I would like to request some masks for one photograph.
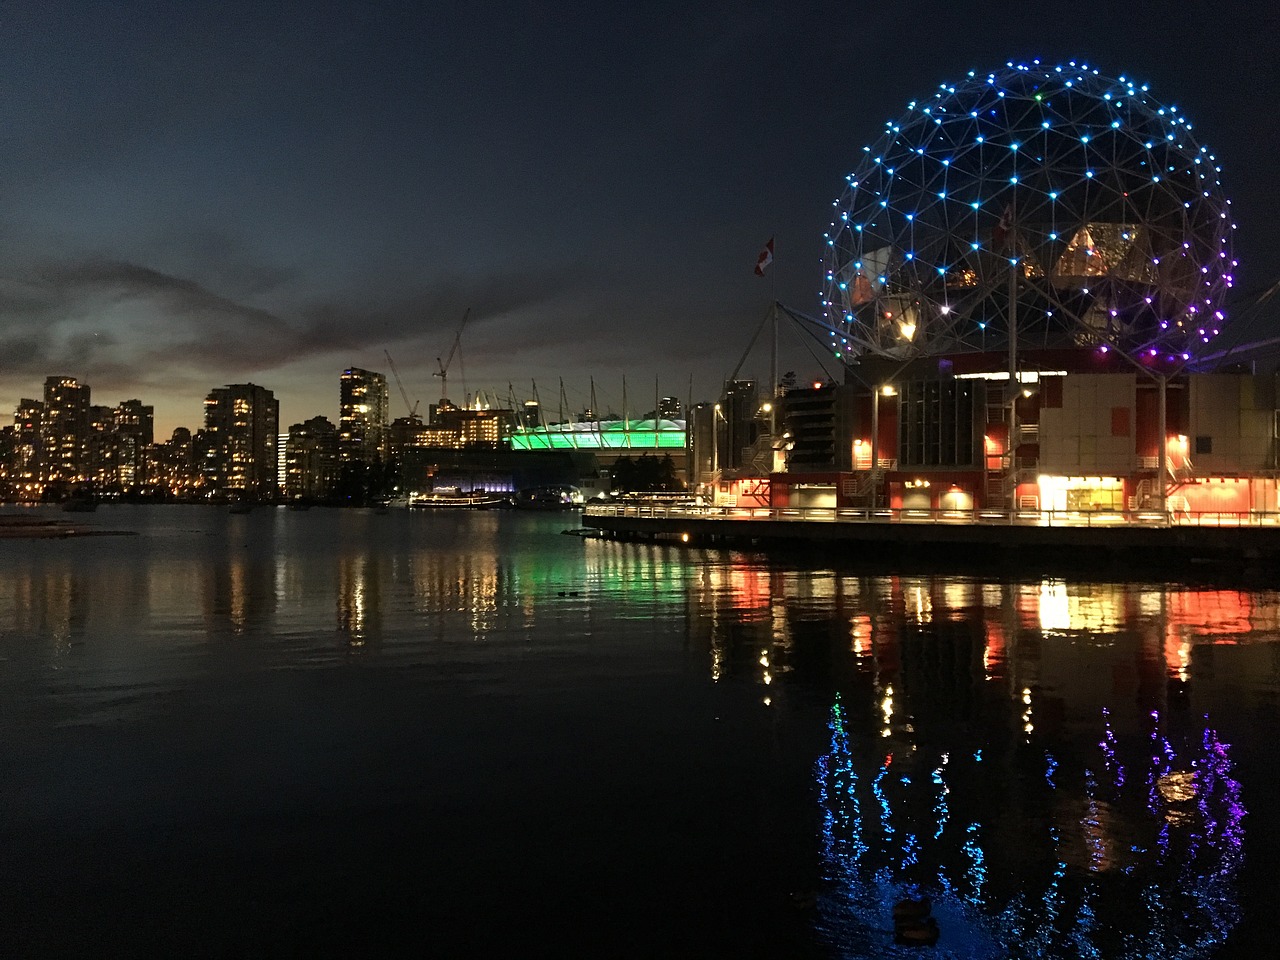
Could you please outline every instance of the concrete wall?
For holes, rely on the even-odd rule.
[[[1240,472],[1267,469],[1273,465],[1274,393],[1270,379],[1240,374],[1198,374],[1190,376],[1188,452],[1195,475],[1232,475]],[[1212,453],[1197,452],[1197,438],[1208,438],[1212,448]]]
[[[1040,471],[1048,474],[1121,476],[1131,473],[1136,466],[1135,445],[1136,421],[1136,375],[1116,374],[1071,374],[1063,383],[1061,407],[1040,409]],[[1117,428],[1127,424],[1127,430],[1117,435]]]

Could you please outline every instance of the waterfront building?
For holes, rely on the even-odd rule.
[[[173,431],[169,440],[145,447],[143,455],[143,476],[145,484],[156,492],[168,498],[185,499],[196,496],[203,487],[203,476],[200,468],[203,461],[197,459],[195,452],[196,444],[189,428],[179,427]]]
[[[5,482],[4,497],[14,500],[28,500],[39,499],[42,489],[39,466],[41,445],[40,433],[43,411],[43,401],[22,397],[15,411],[14,423],[7,436],[7,441],[2,466]]]
[[[287,470],[288,434],[283,432],[278,434],[276,447],[278,492],[281,497],[286,496],[287,480]]]
[[[86,441],[85,476],[97,490],[123,492],[132,490],[146,481],[145,450],[152,445],[154,412],[151,406],[142,404],[139,399],[124,400],[116,406],[91,405],[89,409],[90,430]]]
[[[214,389],[205,400],[205,428],[201,443],[202,471],[207,489],[215,496],[242,497],[252,499],[272,499],[276,493],[278,462],[276,452],[278,425],[278,404],[271,390],[251,383],[230,385]]]
[[[1240,372],[1183,374],[1159,382],[1116,363],[1100,365],[1086,353],[1037,358],[1041,369],[1023,371],[1011,406],[1003,356],[955,355],[941,366],[936,359],[905,365],[863,365],[874,387],[856,383],[790,390],[783,399],[787,468],[773,477],[774,506],[884,507],[895,510],[1112,512],[1171,511],[1178,515],[1276,511],[1280,412],[1276,376]]]
[[[154,443],[154,406],[143,404],[139,399],[122,400],[112,411],[112,425],[115,432],[132,436],[143,446],[148,446]]]
[[[387,455],[387,429],[389,413],[389,397],[387,380],[384,374],[353,367],[343,371],[340,380],[340,404],[338,434],[340,459],[343,463],[356,462],[370,464],[383,462]]]
[[[415,446],[426,446],[425,433],[426,428],[420,416],[416,414],[394,419],[388,429],[388,443],[389,455],[392,460],[398,462],[402,460],[405,449]]]
[[[789,507],[856,507],[959,515],[1080,514],[1122,520],[1143,514],[1173,517],[1252,516],[1276,511],[1280,453],[1280,406],[1275,375],[1244,368],[1251,349],[1238,341],[1223,349],[1234,298],[1233,221],[1212,153],[1195,142],[1185,119],[1127,81],[1074,67],[1051,68],[1021,63],[947,87],[891,125],[851,173],[829,229],[820,318],[779,307],[785,315],[822,331],[844,371],[843,382],[792,388],[782,398],[780,445],[786,465],[771,477],[770,504]],[[964,209],[963,229],[950,212]]]
[[[471,409],[458,407],[445,398],[430,406],[430,422],[414,432],[414,446],[457,449],[478,447],[496,449],[507,446],[515,424],[515,412],[510,409]]]
[[[401,467],[401,490],[407,495],[436,491],[484,492],[513,494],[530,488],[577,487],[587,499],[608,493],[611,484],[610,473],[601,467],[594,451],[563,449],[525,451],[477,446],[466,448],[416,447],[406,449]]]
[[[285,445],[284,494],[289,499],[325,499],[333,494],[339,473],[339,430],[326,417],[318,416],[289,427]]]
[[[45,380],[40,433],[40,447],[41,479],[47,484],[72,485],[84,479],[87,442],[90,430],[90,387],[73,377],[51,376]]]

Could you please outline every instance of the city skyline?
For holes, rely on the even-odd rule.
[[[1254,38],[1274,31],[1277,17],[1257,4],[1172,18],[1156,4],[1129,4],[1102,36],[1088,16],[1064,17],[1047,39],[1040,24],[969,2],[899,18],[822,3],[798,12],[762,7],[598,11],[560,23],[513,4],[427,12],[319,4],[305,20],[280,5],[18,3],[6,5],[3,121],[11,139],[3,160],[6,216],[0,235],[0,401],[7,413],[48,374],[75,376],[114,401],[135,396],[154,406],[157,437],[198,425],[203,396],[216,384],[260,382],[276,393],[284,426],[338,411],[337,374],[350,366],[389,373],[388,353],[420,411],[441,394],[436,358],[447,356],[465,312],[472,311],[448,380],[453,400],[480,389],[527,400],[536,380],[544,406],[553,408],[563,376],[572,407],[586,406],[591,381],[616,410],[625,376],[634,408],[655,391],[697,401],[716,395],[774,297],[802,312],[818,313],[822,235],[846,174],[888,121],[941,83],[1018,58],[1077,59],[1148,82],[1158,100],[1177,104],[1222,161],[1224,190],[1234,201],[1242,294],[1280,278],[1280,219],[1268,177],[1278,136],[1264,118],[1280,89],[1280,73]],[[806,376],[821,369],[816,357],[787,332],[782,367]],[[752,273],[759,251],[773,237],[776,257],[763,278]],[[767,362],[758,349],[742,373],[760,378]],[[390,417],[409,412],[392,383]]]

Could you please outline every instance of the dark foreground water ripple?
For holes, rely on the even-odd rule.
[[[572,518],[499,512],[292,511],[108,505],[78,521],[136,536],[0,542],[0,938],[7,956],[407,956],[411,955],[891,957],[921,954],[895,941],[892,905],[908,895],[928,895],[939,938],[927,955],[953,957],[1251,957],[1269,954],[1272,879],[1280,865],[1280,822],[1273,777],[1280,683],[1280,596],[1265,585],[1006,581],[957,576],[858,573],[733,553],[593,541],[560,534]]]

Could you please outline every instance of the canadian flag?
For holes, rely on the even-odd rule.
[[[767,243],[759,255],[755,266],[754,271],[757,276],[763,276],[767,267],[772,263],[774,251],[774,240],[772,237]]]

